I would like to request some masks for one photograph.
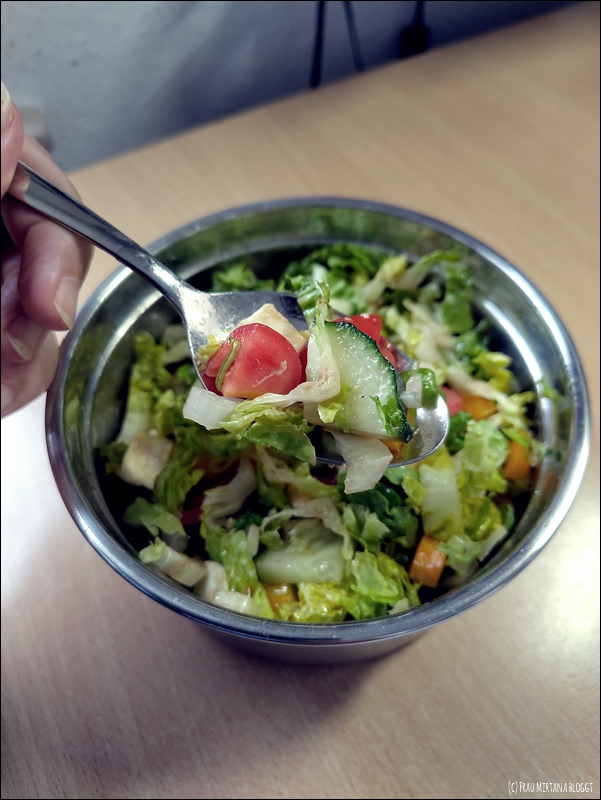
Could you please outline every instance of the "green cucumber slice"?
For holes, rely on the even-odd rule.
[[[335,360],[340,371],[341,386],[349,387],[345,396],[342,410],[350,431],[378,438],[396,439],[408,443],[413,434],[407,419],[405,409],[399,397],[399,375],[387,359],[381,354],[375,341],[348,322],[325,322],[325,327]]]

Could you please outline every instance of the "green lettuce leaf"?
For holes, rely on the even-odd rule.
[[[255,562],[259,576],[264,583],[270,584],[311,582],[315,583],[342,582],[345,566],[342,553],[343,539],[327,529],[320,520],[308,518],[296,521],[286,533],[287,542],[281,547],[265,550],[256,557]]]
[[[240,403],[222,424],[223,428],[237,437],[265,446],[270,446],[285,453],[294,453],[297,458],[311,463],[315,463],[315,450],[307,435],[313,428],[304,417],[302,409],[297,404],[282,409],[266,403],[260,397],[253,400],[247,400]]]
[[[311,475],[309,464],[299,461],[295,458],[291,459],[291,465],[287,464],[282,458],[275,457],[264,448],[258,446],[256,451],[259,462],[262,468],[265,482],[273,488],[278,487],[287,487],[289,493],[292,486],[298,495],[302,495],[306,498],[330,498],[337,501],[340,496],[337,486],[328,485]],[[288,498],[286,505],[290,505],[292,501]]]
[[[325,282],[330,290],[330,302],[337,311],[346,315],[364,313],[368,307],[362,291],[364,286],[374,277],[382,264],[388,257],[384,252],[346,244],[336,244],[323,247],[313,252],[299,262],[292,262],[284,272],[278,286],[278,291],[292,291],[300,295],[299,302],[307,315],[317,299],[316,288],[319,282]]]
[[[379,416],[387,435],[391,438],[399,439],[406,443],[410,441],[413,435],[413,432],[408,422],[405,410],[402,402],[397,404],[397,398],[391,397],[384,405],[378,396],[371,396],[372,401],[375,403]]]
[[[415,607],[421,605],[418,592],[420,586],[411,581],[406,569],[384,553],[378,553],[376,557],[378,568],[381,574],[393,581],[399,594],[399,599],[396,603],[404,599],[407,601],[408,607]]]
[[[246,534],[242,529],[222,534],[219,540],[220,545],[218,555],[215,559],[224,566],[227,576],[229,589],[244,593],[248,589],[254,589],[259,582],[254,562],[249,553]]]
[[[378,553],[381,549],[381,544],[383,540],[390,537],[390,530],[387,525],[378,518],[377,514],[369,511],[362,505],[346,503],[341,505],[342,511],[342,519],[345,527],[352,537],[360,543],[364,549],[373,553]]]
[[[472,361],[481,354],[489,352],[489,346],[490,338],[488,334],[489,322],[486,320],[482,320],[470,330],[464,332],[457,337],[454,350],[457,359],[463,368],[471,374],[476,373],[477,367]]]
[[[499,352],[484,351],[472,359],[472,363],[477,366],[476,377],[484,380],[488,380],[492,386],[502,392],[506,393],[509,391],[513,376],[512,372],[508,369],[512,362],[511,357],[503,353]]]
[[[186,535],[182,524],[179,518],[158,504],[153,504],[141,497],[137,497],[135,501],[126,510],[123,517],[125,521],[131,524],[143,526],[147,528],[153,537],[157,537],[161,531],[168,534],[180,534],[185,537]]]
[[[197,584],[206,574],[206,568],[203,561],[188,556],[171,548],[158,537],[154,542],[139,552],[139,557],[142,563],[154,566],[173,579],[187,587],[191,587]]]
[[[364,596],[377,603],[392,605],[401,598],[399,587],[395,581],[380,571],[377,558],[374,554],[366,552],[357,552],[351,564],[351,568],[354,581],[352,588],[356,594]]]
[[[406,290],[415,291],[435,266],[449,264],[452,265],[459,260],[459,256],[456,252],[448,250],[436,250],[423,256],[410,267],[406,269],[398,282],[398,287]]]
[[[233,264],[224,270],[217,270],[212,273],[212,282],[211,291],[216,292],[244,291],[255,290],[273,290],[274,286],[274,280],[262,280],[258,279],[252,270],[242,262]]]
[[[388,469],[385,475],[385,479],[394,485],[401,486],[406,497],[405,501],[407,506],[418,515],[425,495],[425,491],[419,479],[419,474],[416,468],[408,466],[402,466]]]
[[[107,443],[99,448],[99,455],[104,464],[106,475],[115,474],[119,474],[121,463],[128,447],[127,443],[123,441],[115,441]]]
[[[405,569],[383,553],[374,554],[365,552],[358,552],[353,560],[351,568],[351,584],[342,602],[348,613],[356,620],[372,618],[398,612],[420,604],[418,593],[419,586],[411,582]]]
[[[422,381],[422,405],[427,409],[432,409],[436,407],[440,393],[434,372],[430,369],[424,368],[420,368],[419,371]]]
[[[459,491],[454,464],[446,449],[443,445],[440,449],[419,465],[420,480],[424,491],[424,495],[421,506],[422,520],[425,533],[438,539],[445,540],[455,533],[462,532],[461,511]]]
[[[411,509],[405,505],[401,496],[396,490],[381,481],[376,484],[374,489],[362,492],[356,492],[351,495],[343,495],[344,502],[351,508],[353,515],[346,510],[346,518],[352,526],[353,516],[357,523],[349,532],[370,550],[376,549],[372,545],[377,542],[378,538],[383,539],[386,535],[382,528],[371,522],[366,532],[365,523],[370,512],[374,515],[378,522],[389,530],[388,538],[405,548],[410,549],[415,546],[419,524],[417,518]],[[343,519],[345,519],[345,510],[343,510]]]
[[[284,488],[285,484],[281,483],[270,483],[265,476],[265,470],[262,463],[257,463],[258,491],[258,495],[260,502],[267,508],[281,510],[290,507],[290,500]]]
[[[283,604],[280,607],[281,618],[296,622],[317,624],[322,623],[340,622],[346,618],[346,610],[344,603],[348,593],[345,589],[330,582],[321,584],[310,582],[301,582],[298,586],[298,593],[299,599],[297,603]]]
[[[506,438],[496,427],[486,420],[480,420],[469,425],[465,438],[464,452],[466,465],[471,469],[485,472],[489,472],[502,466],[507,456],[508,444]]]
[[[475,324],[471,310],[472,290],[473,279],[469,270],[461,266],[452,266],[445,264],[443,270],[446,280],[444,299],[440,305],[442,319],[445,325],[451,332],[461,334],[473,328]]]
[[[340,392],[333,398],[317,405],[317,411],[320,419],[325,425],[332,424],[345,432],[350,433],[350,424],[345,413],[345,401],[352,387],[345,385],[341,385]]]
[[[201,535],[205,529],[215,529],[218,533],[226,519],[239,511],[248,497],[257,489],[258,483],[256,471],[247,455],[243,454],[240,459],[236,475],[229,483],[213,487],[205,492],[201,508],[201,519],[205,528],[201,528]],[[215,557],[211,551],[211,557]]]
[[[137,433],[144,433],[154,426],[153,416],[156,402],[163,393],[171,386],[171,374],[163,367],[162,360],[165,350],[164,346],[156,343],[152,336],[146,332],[139,332],[134,339],[135,360],[130,373],[126,410],[118,440],[129,444]]]
[[[449,430],[445,444],[451,455],[454,455],[463,449],[465,442],[465,438],[469,423],[472,419],[470,414],[460,410],[455,416],[451,417],[450,421]]]
[[[196,466],[201,452],[197,432],[194,428],[187,426],[182,426],[176,429],[175,435],[176,439],[171,458],[169,462],[157,476],[154,492],[154,501],[172,513],[178,514],[190,489],[198,483],[204,474],[204,470]]]
[[[465,577],[473,572],[477,564],[477,557],[480,551],[481,544],[472,540],[466,533],[455,533],[446,542],[441,542],[437,545],[437,549],[446,554],[447,558],[446,566],[452,568],[459,577]]]
[[[368,303],[373,304],[378,303],[381,299],[386,289],[393,289],[397,287],[400,277],[406,269],[408,263],[406,255],[388,257],[379,268],[374,278],[363,288],[362,292],[363,296]]]
[[[266,618],[276,618],[264,588],[259,580],[255,563],[250,554],[245,530],[236,530],[232,532],[219,531],[215,528],[208,532],[205,527],[207,548],[214,560],[223,565],[227,577],[229,589],[243,594],[249,593],[256,605],[259,615]]]
[[[484,497],[469,497],[462,500],[462,516],[466,532],[474,542],[482,542],[503,523],[501,512],[492,500],[490,496]]]

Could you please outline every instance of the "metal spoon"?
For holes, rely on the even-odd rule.
[[[184,321],[193,362],[196,367],[196,355],[200,346],[207,343],[209,333],[223,339],[242,320],[269,302],[299,330],[306,329],[306,320],[294,294],[262,291],[209,294],[195,289],[141,247],[99,216],[20,161],[8,192],[14,197],[93,243],[150,281],[175,307]],[[446,405],[440,397],[435,410],[418,409],[414,436],[402,451],[401,460],[396,459],[392,466],[414,462],[425,458],[443,442],[448,430],[449,418]],[[325,433],[315,442],[317,460],[334,465],[341,465],[343,461]],[[408,365],[412,364],[411,359],[403,353]]]

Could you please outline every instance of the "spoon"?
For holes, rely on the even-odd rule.
[[[211,294],[197,290],[109,223],[20,161],[8,192],[14,197],[93,243],[147,279],[174,305],[185,324],[189,348],[197,371],[196,355],[200,346],[207,343],[209,334],[222,339],[233,330],[239,322],[261,308],[265,304],[270,303],[299,330],[307,329],[306,320],[294,294],[266,291],[234,292]],[[413,438],[402,450],[401,459],[393,462],[391,466],[410,463],[425,458],[444,442],[450,421],[444,399],[440,398],[435,409],[418,408]],[[324,432],[315,442],[317,460],[333,465],[340,465],[344,462],[331,442],[332,437]],[[403,353],[403,357],[410,367],[414,363]]]

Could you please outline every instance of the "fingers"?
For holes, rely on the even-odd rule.
[[[51,330],[65,330],[71,327],[76,313],[78,292],[91,259],[92,247],[88,243],[9,196],[5,196],[19,159],[66,191],[79,199],[77,190],[43,147],[30,137],[24,135],[20,114],[2,85],[2,290],[1,294],[2,416],[15,411],[32,400],[48,388],[55,371],[58,357],[58,344]]]
[[[18,293],[23,311],[38,325],[49,330],[65,330],[71,328],[76,313],[78,293],[88,268],[91,257],[92,249],[89,243],[9,196],[2,199],[2,214],[5,226],[12,240],[21,254],[18,282]]]
[[[20,114],[12,102],[3,82],[1,88],[1,196],[4,196],[12,180],[21,153],[24,137],[23,125]]]
[[[23,162],[55,184],[64,191],[81,201],[81,196],[71,181],[58,166],[54,161],[46,149],[41,145],[31,136],[25,135],[23,140],[22,151],[20,158]]]
[[[33,400],[48,388],[54,375],[57,365],[59,348],[54,334],[49,334],[32,359],[26,363],[20,364],[2,364],[1,413],[3,417],[19,409]]]
[[[1,329],[9,332],[14,340],[25,345],[12,354],[17,363],[40,334],[38,329],[66,330],[72,327],[77,308],[78,293],[91,259],[92,249],[91,244],[7,195],[2,201],[3,220],[10,237],[21,253],[18,289],[20,308],[13,304],[8,311]],[[79,193],[42,146],[29,136],[24,137],[21,160],[48,178],[65,191],[79,199]],[[3,354],[7,351],[3,344]]]

